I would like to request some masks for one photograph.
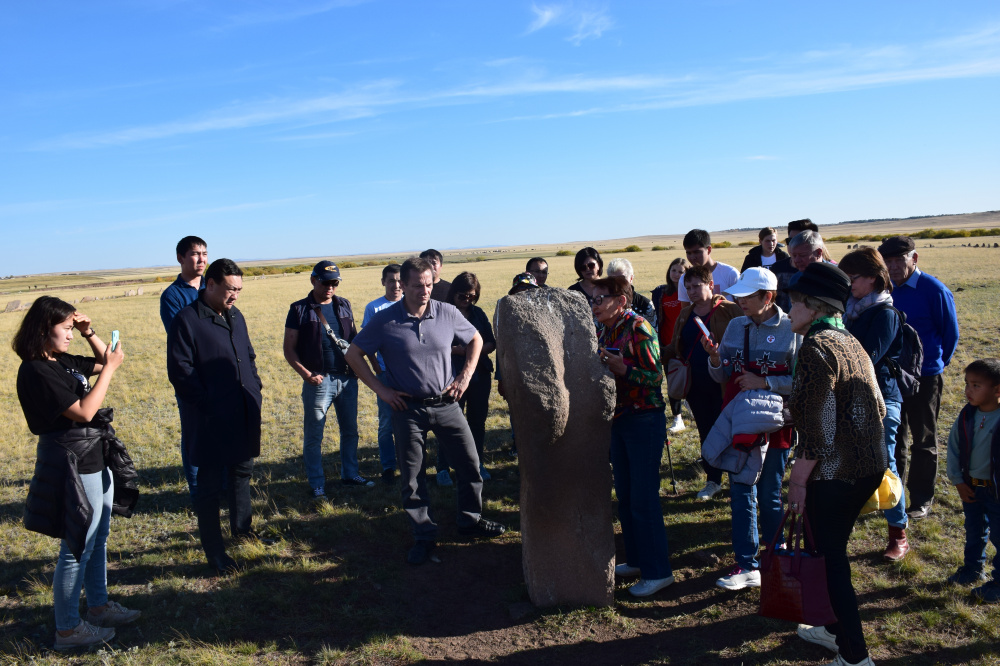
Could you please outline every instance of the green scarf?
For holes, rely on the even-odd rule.
[[[815,319],[810,326],[810,328],[804,337],[807,339],[813,335],[823,330],[835,329],[836,330],[847,330],[840,315],[835,316],[827,315]],[[797,353],[793,363],[792,374],[794,378],[797,367],[798,355]]]

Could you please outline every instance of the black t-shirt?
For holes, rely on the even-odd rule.
[[[57,360],[38,360],[21,362],[17,378],[17,394],[30,431],[37,435],[66,431],[76,425],[73,421],[63,416],[63,412],[86,395],[91,388],[87,378],[94,373],[95,359],[63,353]],[[78,472],[82,474],[98,472],[104,469],[102,446],[95,446],[85,459],[78,461]]]
[[[431,299],[441,302],[447,302],[447,298],[451,285],[452,284],[448,281],[442,279],[433,285],[431,296]]]

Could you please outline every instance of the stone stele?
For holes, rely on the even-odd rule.
[[[493,319],[497,342],[498,373],[503,382],[518,450],[520,477],[520,507],[523,569],[530,599],[536,606],[577,605],[609,606],[613,604],[615,550],[611,501],[612,479],[609,454],[615,387],[612,375],[599,360],[592,314],[583,295],[563,289],[534,289],[500,299]]]

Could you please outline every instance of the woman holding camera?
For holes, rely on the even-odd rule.
[[[112,351],[96,334],[89,317],[76,311],[74,306],[54,297],[42,296],[31,305],[12,341],[12,347],[22,360],[17,377],[17,394],[30,431],[39,436],[36,464],[25,508],[25,528],[62,539],[53,579],[53,588],[56,632],[54,649],[62,650],[95,645],[110,640],[115,634],[113,627],[133,621],[141,614],[107,598],[106,547],[115,492],[112,474],[106,463],[109,448],[113,449],[110,410],[100,410],[113,375],[125,358],[120,344]],[[75,331],[87,341],[94,355],[89,358],[68,353]],[[89,609],[85,619],[81,619],[79,609],[81,587],[85,590]],[[98,375],[93,385],[87,378]]]
[[[601,326],[598,342],[600,358],[614,375],[616,387],[616,403],[612,425],[611,460],[627,561],[614,567],[617,576],[640,576],[640,580],[628,589],[636,597],[649,596],[671,584],[674,580],[669,561],[668,543],[659,495],[660,483],[660,467],[666,432],[665,404],[660,389],[663,377],[656,334],[651,324],[631,310],[632,290],[627,277],[616,276],[594,280],[592,313]]]

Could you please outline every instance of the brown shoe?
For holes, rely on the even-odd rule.
[[[893,561],[898,561],[904,558],[909,548],[904,528],[889,526],[889,536],[888,545],[883,555],[886,560]]]

